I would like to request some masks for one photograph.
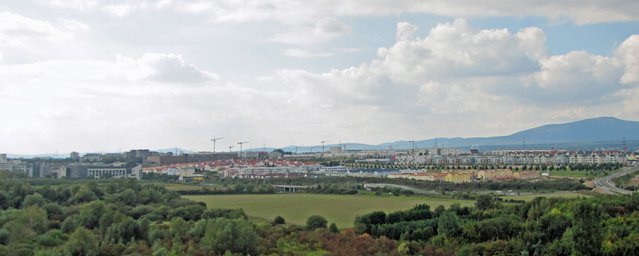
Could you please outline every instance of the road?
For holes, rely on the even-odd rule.
[[[615,193],[624,194],[632,194],[633,192],[616,187],[616,186],[612,180],[619,177],[633,173],[639,171],[639,167],[627,167],[621,171],[617,172],[605,177],[595,179],[594,182],[595,187],[601,189],[604,193],[609,194],[617,194]]]

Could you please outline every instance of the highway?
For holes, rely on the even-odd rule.
[[[616,187],[616,186],[612,180],[619,177],[635,172],[639,171],[639,167],[626,167],[621,171],[617,172],[605,177],[595,179],[594,182],[595,187],[601,189],[602,192],[608,194],[632,194],[633,192]]]

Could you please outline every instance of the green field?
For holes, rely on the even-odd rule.
[[[426,203],[433,209],[439,205],[449,206],[454,203],[459,203],[463,206],[472,206],[474,201],[430,197],[414,196],[407,197],[403,196],[396,197],[390,196],[379,197],[370,195],[337,195],[315,194],[269,194],[267,195],[210,195],[184,196],[192,200],[205,202],[209,208],[241,208],[251,217],[272,220],[278,215],[284,217],[288,223],[304,224],[307,217],[318,214],[325,217],[329,222],[335,222],[340,228],[351,227],[356,215],[368,213],[379,210],[388,212],[407,209],[421,203]]]
[[[563,191],[556,191],[558,192],[544,193],[524,194],[520,195],[508,196],[499,196],[505,200],[509,199],[522,200],[529,201],[537,197],[548,197],[546,198],[555,197],[571,198],[578,197],[590,197],[589,195],[583,194],[577,192]]]

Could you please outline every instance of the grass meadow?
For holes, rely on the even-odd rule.
[[[326,218],[329,223],[333,222],[341,228],[351,227],[356,216],[362,214],[378,211],[388,212],[407,209],[422,203],[430,205],[432,209],[440,205],[447,207],[457,202],[462,206],[472,206],[475,201],[421,196],[388,196],[309,194],[299,193],[296,194],[237,195],[197,195],[185,197],[195,201],[205,202],[209,208],[242,208],[249,217],[258,219],[271,220],[278,216],[282,216],[289,223],[304,225],[308,217],[312,215],[320,215]]]

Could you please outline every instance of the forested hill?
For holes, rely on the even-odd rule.
[[[635,147],[639,146],[639,122],[623,120],[612,117],[601,117],[558,124],[549,124],[517,132],[509,135],[489,137],[471,137],[467,138],[457,137],[442,137],[415,141],[415,147],[419,148],[446,147],[462,147],[479,146],[485,148],[523,148],[525,143],[528,147],[535,145],[548,148],[552,147],[571,148],[613,147],[622,148],[625,139],[627,146]],[[375,150],[382,150],[391,148],[398,149],[410,149],[413,145],[411,141],[402,140],[373,145],[358,143],[349,143],[325,145],[325,148],[340,146],[344,146],[348,149]],[[300,152],[318,151],[321,145],[313,146],[289,146],[284,148],[285,151]]]

